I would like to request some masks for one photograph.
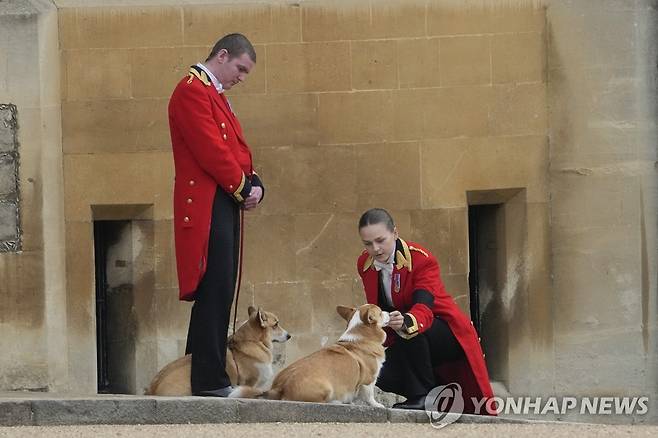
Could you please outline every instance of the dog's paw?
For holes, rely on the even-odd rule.
[[[375,407],[380,408],[384,408],[386,407],[382,404],[374,400],[367,403],[370,404],[368,405]]]

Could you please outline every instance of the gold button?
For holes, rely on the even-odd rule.
[[[190,220],[190,218],[186,216],[185,218],[184,216],[184,222],[189,222]]]
[[[220,126],[221,126],[222,129],[225,129],[226,127],[225,123],[223,121]]]
[[[195,181],[194,180],[190,180],[189,183],[190,186],[194,186],[195,185]]]
[[[223,134],[223,139],[226,140],[227,140],[227,134]]]
[[[193,202],[191,198],[188,198],[186,202],[189,204],[191,204]]]

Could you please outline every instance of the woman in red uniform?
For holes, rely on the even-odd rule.
[[[366,249],[357,260],[358,272],[363,281],[367,302],[376,304],[391,314],[390,322],[387,328],[386,357],[376,385],[384,391],[406,396],[406,401],[395,404],[393,408],[414,409],[424,409],[425,397],[434,387],[454,382],[460,384],[464,401],[464,412],[486,414],[482,400],[493,396],[478,336],[470,320],[459,308],[451,296],[447,294],[441,279],[438,261],[428,250],[413,242],[406,242],[399,237],[393,219],[386,210],[376,208],[366,211],[361,217],[359,223],[359,234]]]

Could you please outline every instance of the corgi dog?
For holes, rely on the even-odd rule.
[[[280,326],[278,318],[275,314],[249,306],[248,311],[249,318],[238,328],[233,336],[229,337],[227,345],[226,370],[232,385],[247,385],[251,387],[265,389],[269,387],[274,373],[272,368],[273,356],[272,350],[274,342],[285,342],[291,338],[290,334]],[[170,396],[191,396],[191,355],[188,354],[168,364],[154,377],[145,393],[147,395]]]
[[[267,399],[335,403],[351,403],[356,399],[361,399],[371,406],[385,407],[374,399],[374,386],[385,358],[384,343],[386,334],[383,328],[389,323],[389,314],[375,305],[366,304],[356,308],[337,306],[337,312],[348,323],[345,331],[336,343],[313,353],[294,362],[277,374],[270,389],[265,391],[243,386],[237,388],[228,396],[232,398],[253,398],[258,397]]]

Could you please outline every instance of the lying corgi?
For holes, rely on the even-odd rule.
[[[337,403],[350,403],[357,398],[372,406],[385,407],[374,399],[374,387],[385,357],[383,343],[387,337],[382,327],[387,326],[389,319],[389,312],[383,312],[377,305],[368,304],[355,308],[338,306],[337,311],[348,323],[347,329],[336,343],[298,360],[287,367],[277,374],[270,390],[264,392],[257,389],[242,386],[233,391],[229,397],[236,398],[242,397],[246,398],[261,397],[269,399]]]
[[[284,342],[292,337],[279,324],[278,318],[272,313],[249,306],[248,311],[249,319],[236,330],[234,335],[229,338],[227,346],[226,369],[232,385],[247,385],[254,388],[265,389],[269,387],[273,375],[272,364],[273,360],[272,347],[272,342]],[[145,394],[163,396],[181,396],[192,395],[190,379],[191,373],[191,355],[188,354],[168,364],[154,377]]]

